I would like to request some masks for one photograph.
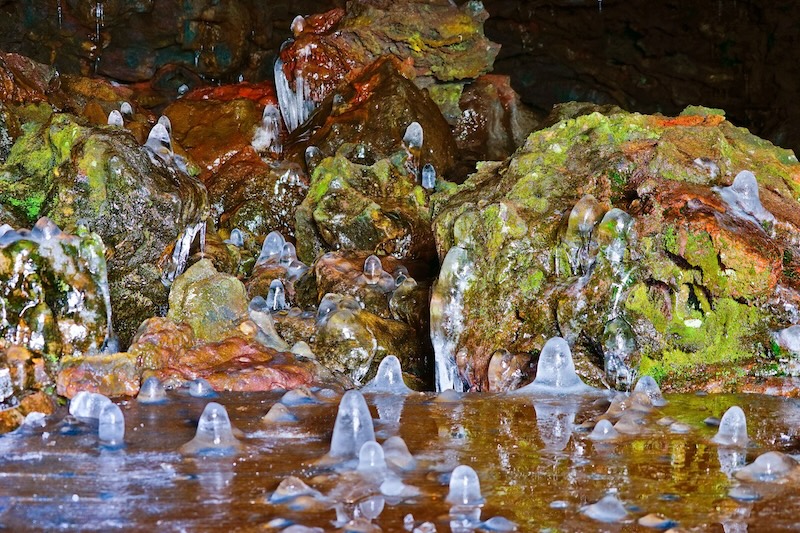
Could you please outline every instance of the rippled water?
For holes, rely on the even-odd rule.
[[[432,521],[439,531],[448,531],[447,476],[460,463],[476,469],[486,501],[481,518],[501,516],[517,523],[520,531],[646,530],[636,520],[650,513],[662,513],[688,530],[761,531],[793,530],[800,519],[800,502],[794,482],[742,484],[729,476],[736,467],[771,449],[792,454],[800,451],[800,401],[764,396],[667,396],[668,405],[648,413],[639,433],[612,443],[596,443],[588,439],[590,425],[605,409],[604,402],[591,398],[568,402],[542,401],[524,397],[468,396],[459,403],[434,403],[431,395],[367,396],[379,441],[400,434],[418,461],[418,469],[404,476],[404,483],[418,487],[422,494],[414,500],[386,506],[374,522],[385,531],[403,531],[404,517],[411,512],[416,522]],[[243,449],[234,457],[195,457],[181,455],[177,450],[194,436],[197,421],[207,401],[171,391],[166,405],[141,405],[133,401],[120,404],[126,418],[125,449],[105,450],[98,443],[96,426],[68,418],[64,408],[43,427],[26,429],[0,437],[0,524],[11,530],[29,529],[144,530],[264,530],[275,519],[274,525],[292,522],[333,531],[337,513],[323,504],[305,511],[266,502],[281,480],[291,474],[324,494],[350,492],[343,507],[346,512],[369,492],[358,488],[355,476],[319,467],[315,462],[328,451],[338,397],[323,403],[290,407],[300,422],[267,426],[260,419],[281,394],[223,394],[214,400],[226,406],[233,425],[242,432]],[[740,405],[747,415],[751,446],[743,450],[721,448],[710,441],[717,429],[703,421],[720,415],[731,405]],[[602,524],[581,514],[581,507],[595,502],[611,491],[626,505],[628,516],[619,524]],[[655,422],[667,416],[690,426],[687,434],[678,434]],[[734,495],[756,494],[757,501],[738,501],[728,495],[735,488]]]

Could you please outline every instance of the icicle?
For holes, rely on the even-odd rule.
[[[314,103],[311,99],[310,89],[299,70],[295,72],[294,87],[293,91],[283,69],[283,61],[279,58],[275,62],[274,71],[275,85],[280,109],[286,128],[290,132],[297,128],[300,124],[304,123],[314,108]],[[301,52],[301,59],[305,55]]]
[[[264,109],[261,123],[255,132],[251,145],[258,153],[262,154],[269,153],[275,155],[280,155],[282,151],[282,147],[280,139],[280,125],[281,115],[279,109],[272,104],[268,104]]]
[[[203,221],[187,228],[176,241],[173,251],[171,268],[167,269],[162,277],[162,283],[168,286],[185,270],[192,244],[197,236],[200,235],[200,249],[202,254],[204,249],[206,221]]]

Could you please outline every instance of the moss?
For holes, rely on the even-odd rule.
[[[527,298],[538,294],[542,286],[544,279],[544,273],[540,270],[535,270],[521,281],[520,287],[523,293]]]
[[[663,241],[664,249],[673,254],[678,254],[677,243],[677,232],[675,226],[672,225],[668,225],[665,230],[663,234]]]
[[[714,115],[725,116],[725,111],[721,109],[694,105],[690,105],[685,108],[680,114],[680,116],[712,116]]]
[[[13,197],[8,197],[6,200],[10,205],[23,211],[30,220],[38,219],[40,211],[45,199],[45,194],[42,192],[36,192],[21,199]]]
[[[78,164],[80,171],[85,174],[88,180],[89,190],[89,200],[96,211],[100,209],[101,205],[107,201],[107,174],[103,164],[106,158],[106,148],[104,144],[91,140],[84,145],[83,156]]]

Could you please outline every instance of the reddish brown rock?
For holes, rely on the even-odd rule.
[[[57,72],[54,68],[37,62],[27,57],[12,53],[0,53],[0,102],[17,104],[41,102],[49,102],[51,98],[55,98],[64,96],[60,93],[61,81]]]
[[[174,354],[191,347],[195,342],[193,330],[187,323],[176,323],[166,318],[154,317],[143,322],[136,334],[129,349],[129,353],[137,357],[137,364],[143,369],[155,370],[166,366]]]
[[[109,397],[134,397],[138,393],[140,384],[140,372],[137,355],[128,353],[118,353],[110,355],[99,355],[65,360],[56,379],[57,391],[60,396],[71,398],[81,391],[97,392]]]

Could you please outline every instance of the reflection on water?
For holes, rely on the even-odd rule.
[[[410,470],[395,470],[397,487],[414,489],[402,495],[388,496],[358,473],[325,466],[318,461],[328,451],[339,398],[289,407],[297,421],[267,424],[260,419],[280,397],[279,393],[222,395],[214,400],[225,406],[242,446],[231,457],[182,455],[179,448],[192,439],[207,400],[171,392],[167,404],[148,405],[133,401],[121,403],[126,425],[124,448],[107,450],[97,440],[97,422],[71,418],[64,409],[55,416],[0,437],[0,523],[10,530],[97,529],[198,530],[213,522],[215,528],[248,529],[296,524],[324,529],[403,531],[406,525],[430,522],[440,531],[448,531],[454,521],[466,527],[517,524],[519,532],[549,528],[570,531],[596,530],[601,526],[587,510],[611,493],[623,504],[622,529],[637,528],[659,514],[687,529],[738,531],[793,528],[800,510],[797,492],[800,476],[790,476],[780,483],[744,482],[732,474],[768,450],[794,455],[800,448],[800,404],[795,400],[754,396],[670,396],[666,406],[636,413],[636,434],[622,433],[610,442],[589,439],[593,427],[608,405],[593,398],[574,400],[468,394],[458,401],[434,402],[431,395],[394,396],[370,393],[366,396],[379,443],[394,435],[403,439],[413,457]],[[447,500],[451,474],[458,465],[470,466],[478,475],[483,502],[478,517],[453,512]],[[749,442],[746,447],[721,446],[711,441],[718,429],[703,420],[720,417],[732,405],[740,405],[747,416]],[[277,504],[269,499],[282,480],[293,475],[311,487],[311,494]],[[689,427],[685,434],[670,431],[675,422]]]

